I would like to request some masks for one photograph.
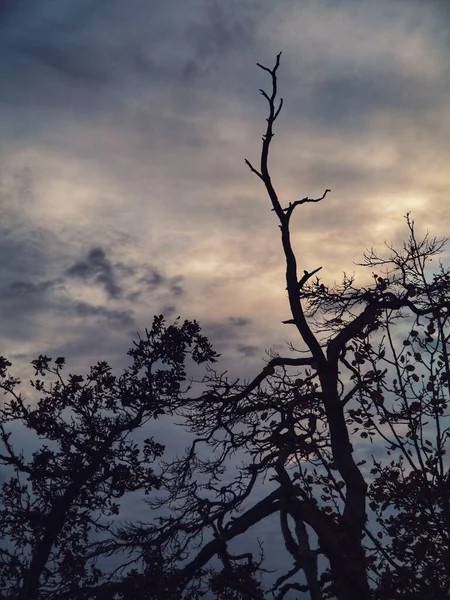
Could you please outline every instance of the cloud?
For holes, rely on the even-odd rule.
[[[240,2],[161,0],[80,0],[0,1],[0,165],[1,230],[0,235],[0,351],[21,365],[41,352],[67,358],[73,372],[82,372],[98,360],[107,360],[120,371],[133,337],[151,324],[153,314],[196,319],[221,355],[217,368],[245,381],[259,371],[269,347],[287,355],[286,341],[299,345],[295,329],[280,323],[290,317],[285,288],[285,266],[277,222],[263,185],[245,168],[244,157],[258,163],[267,107],[257,88],[269,89],[270,79],[254,63],[272,65],[276,54],[283,50],[278,86],[285,103],[276,127],[270,158],[271,177],[283,205],[300,197],[321,195],[326,187],[333,190],[322,204],[300,206],[290,224],[300,272],[321,266],[325,282],[340,278],[343,271],[353,272],[364,248],[402,239],[405,232],[403,214],[411,209],[419,227],[437,235],[447,234],[450,145],[449,13],[447,3],[400,0],[395,2],[259,0]],[[173,440],[172,452],[177,455],[188,441],[167,421],[160,441]],[[273,542],[275,525],[269,522],[257,531]],[[283,560],[278,543],[268,546],[268,557]],[[127,515],[142,509],[130,500]]]
[[[74,84],[78,79],[83,85],[105,83],[108,81],[102,68],[100,61],[93,61],[89,59],[89,52],[87,48],[63,48],[51,43],[40,43],[21,48],[20,52],[32,59],[68,78],[75,80]]]
[[[72,266],[67,269],[66,274],[70,277],[77,277],[86,281],[90,280],[97,284],[101,285],[105,290],[109,298],[114,299],[122,296],[122,290],[117,281],[113,266],[110,261],[106,258],[104,250],[99,246],[90,250],[84,260],[75,262]]]
[[[163,314],[164,315],[166,319],[170,319],[174,317],[175,317],[176,309],[177,308],[173,305],[169,304],[168,305],[164,305],[161,309],[161,314]]]
[[[192,56],[186,60],[183,69],[183,75],[189,80],[205,74],[213,74],[216,66],[229,52],[240,52],[244,53],[249,50],[255,24],[255,7],[249,3],[239,11],[227,4],[221,3],[217,0],[205,4],[200,19],[188,27],[188,34],[192,42]]]
[[[161,274],[156,268],[151,268],[150,270],[140,281],[148,286],[149,290],[155,288],[165,283],[165,277],[161,275]]]
[[[250,324],[251,320],[247,318],[241,317],[237,317],[231,316],[233,317],[229,317],[228,321],[233,325],[237,327],[244,327]]]
[[[52,288],[63,280],[59,279],[36,282],[16,280],[11,283],[9,289],[5,293],[13,298],[28,296],[34,296],[43,295]]]
[[[100,306],[94,306],[83,302],[79,302],[74,305],[76,312],[79,316],[86,317],[93,316],[97,317],[99,316],[105,318],[107,322],[125,327],[129,327],[134,325],[134,319],[131,310],[113,310]]]
[[[171,293],[176,297],[180,297],[184,295],[185,294],[185,290],[183,286],[182,285],[183,278],[182,276],[178,276],[171,279],[169,284]]]
[[[306,206],[294,216],[292,232],[301,257],[300,269],[324,265],[324,278],[338,278],[342,270],[351,270],[366,246],[400,234],[403,213],[411,206],[432,230],[443,225],[447,133],[437,125],[446,121],[445,32],[434,9],[401,2],[385,17],[389,2],[376,8],[351,2],[329,3],[249,2],[238,7],[198,0],[188,12],[182,4],[155,2],[149,19],[148,3],[132,0],[132,4],[104,3],[91,13],[92,2],[78,4],[84,16],[74,34],[78,11],[72,3],[45,3],[45,9],[17,12],[3,42],[13,78],[3,93],[12,95],[3,113],[10,141],[5,163],[8,172],[24,166],[29,170],[32,192],[25,206],[12,198],[7,206],[17,223],[37,224],[59,239],[44,255],[38,270],[60,257],[58,269],[29,279],[35,285],[59,276],[67,270],[64,286],[71,299],[114,310],[133,310],[138,325],[163,307],[202,320],[224,323],[232,313],[252,318],[245,331],[262,349],[283,341],[287,331],[277,323],[288,318],[277,226],[263,187],[243,165],[244,156],[257,161],[266,108],[256,88],[269,84],[265,74],[253,66],[257,60],[272,65],[275,51],[283,50],[279,84],[286,103],[278,123],[271,155],[272,175],[283,203],[330,188],[334,191],[322,205]],[[85,69],[99,75],[84,85],[81,72]],[[105,254],[91,257],[85,248],[100,249]],[[186,77],[188,61],[193,61],[194,71]]]
[[[181,276],[166,276],[159,268],[134,260],[115,261],[111,257],[111,251],[97,245],[75,259],[71,248],[66,246],[62,253],[61,240],[44,231],[32,232],[21,226],[22,230],[4,229],[1,237],[0,248],[4,261],[0,273],[0,313],[2,321],[2,352],[22,363],[35,357],[37,352],[58,353],[76,360],[86,359],[94,348],[114,362],[124,362],[123,347],[137,331],[148,325],[153,313],[165,312],[167,316],[174,315],[177,309],[172,302],[185,294]],[[114,354],[114,348],[120,348],[122,353]],[[101,356],[93,354],[96,361]]]
[[[337,72],[326,78],[316,86],[310,100],[310,110],[309,114],[323,124],[342,128],[349,127],[361,127],[372,114],[388,109],[395,110],[411,110],[419,112],[433,107],[436,103],[441,101],[440,95],[429,94],[427,86],[422,85],[421,77],[408,77],[388,67],[384,71],[375,69],[362,70],[357,75],[349,74],[343,69],[341,73]]]
[[[238,352],[246,357],[254,357],[258,355],[259,357],[260,351],[261,349],[257,346],[256,345],[252,345],[238,344],[237,349]]]
[[[153,266],[145,266],[145,274],[138,282],[143,284],[146,290],[154,290],[158,288],[168,288],[168,290],[173,296],[180,297],[186,294],[182,284],[183,280],[183,276],[168,277],[162,274],[158,269]]]

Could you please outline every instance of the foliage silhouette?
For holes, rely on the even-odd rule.
[[[141,448],[127,437],[148,421],[170,413],[186,378],[185,363],[189,356],[196,364],[215,360],[216,356],[196,322],[185,321],[166,326],[163,317],[154,317],[153,325],[128,353],[132,358],[132,365],[118,377],[113,375],[108,364],[100,361],[87,376],[73,375],[63,378],[64,359],[41,356],[33,362],[36,378],[30,383],[40,398],[34,406],[27,405],[23,396],[15,390],[21,382],[8,374],[9,361],[1,357],[0,365],[1,387],[7,397],[0,410],[0,434],[4,449],[0,456],[1,464],[14,473],[1,487],[0,524],[5,544],[0,550],[0,586],[10,594],[21,599],[60,597],[84,586],[95,586],[103,574],[94,562],[89,564],[89,548],[93,532],[106,534],[111,524],[102,517],[119,515],[120,506],[116,501],[128,493],[140,490],[146,493],[161,486],[161,477],[155,474],[152,463],[163,454],[164,446],[150,438],[145,439]],[[14,448],[9,428],[15,421],[34,431],[44,443],[28,460]]]

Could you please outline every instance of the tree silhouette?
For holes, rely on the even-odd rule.
[[[105,362],[98,363],[86,377],[73,375],[63,378],[64,359],[41,356],[33,362],[36,377],[31,383],[39,399],[34,405],[27,405],[23,396],[16,391],[19,381],[8,374],[9,361],[1,357],[0,366],[1,386],[7,398],[0,410],[0,434],[4,449],[0,456],[1,464],[14,472],[13,476],[3,483],[0,494],[0,524],[4,545],[0,550],[0,586],[8,593],[22,600],[69,596],[81,587],[96,586],[103,574],[93,561],[89,562],[89,548],[93,532],[105,534],[111,525],[103,517],[119,515],[120,507],[116,501],[129,492],[141,490],[146,493],[160,486],[161,478],[154,473],[152,463],[163,454],[164,446],[150,438],[144,440],[142,448],[128,438],[131,433],[148,421],[170,412],[186,379],[185,362],[189,356],[196,364],[215,360],[216,355],[196,323],[187,321],[166,326],[162,316],[154,318],[153,325],[128,353],[132,358],[132,365],[117,378]],[[16,421],[34,432],[45,443],[27,460],[14,447],[8,427]]]
[[[290,592],[307,592],[312,600],[327,598],[354,600],[424,597],[432,589],[435,598],[449,597],[449,580],[446,566],[449,548],[449,476],[444,457],[449,434],[448,418],[450,274],[441,264],[430,270],[427,263],[442,252],[446,240],[417,239],[413,221],[407,216],[409,238],[402,249],[389,248],[387,259],[373,251],[366,253],[363,265],[372,271],[373,283],[357,287],[353,277],[344,276],[342,283],[329,287],[317,277],[320,267],[300,275],[291,241],[290,223],[293,211],[303,204],[324,201],[329,189],[319,198],[304,198],[282,206],[269,173],[268,160],[274,125],[283,104],[276,98],[280,54],[273,69],[258,65],[271,76],[271,92],[260,91],[270,108],[258,168],[246,160],[248,167],[264,184],[280,228],[286,264],[286,281],[291,317],[284,322],[295,330],[300,340],[288,358],[274,354],[254,380],[241,382],[210,369],[202,382],[208,389],[197,398],[187,397],[178,413],[184,417],[187,429],[197,436],[184,456],[166,465],[162,484],[166,496],[149,503],[153,510],[170,509],[169,516],[162,516],[157,526],[134,526],[131,540],[127,528],[118,532],[117,540],[139,548],[139,539],[151,540],[174,569],[173,582],[179,597],[200,590],[212,589],[220,597],[233,597],[231,589],[244,598],[288,597]],[[284,545],[293,562],[268,589],[263,587],[259,575],[264,563],[232,552],[230,545],[273,515],[277,515]],[[223,563],[221,574],[212,579],[207,567],[215,561]],[[223,596],[211,582],[221,581]],[[247,579],[238,577],[247,564]],[[265,488],[268,493],[261,499],[260,490]]]

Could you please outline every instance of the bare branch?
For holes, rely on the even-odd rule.
[[[246,159],[245,158],[245,163],[253,173],[255,173],[259,178],[263,180],[263,177],[259,171],[253,167],[253,165]]]
[[[280,494],[280,489],[277,489],[238,517],[230,522],[223,532],[221,538],[215,538],[204,546],[193,560],[186,565],[181,572],[186,585],[190,578],[205,565],[209,562],[214,555],[218,553],[224,541],[229,541],[248,530],[251,527],[278,510]]]
[[[290,217],[295,208],[300,205],[307,203],[315,203],[319,202],[325,198],[327,194],[332,191],[330,189],[326,189],[322,196],[318,198],[315,198],[315,199],[307,197],[300,200],[297,200],[292,203],[289,203],[288,207],[284,208],[283,211]]]
[[[279,104],[279,106],[274,115],[274,121],[277,118],[282,108],[283,104],[283,98],[281,98]]]
[[[279,52],[276,58],[276,63],[274,68],[272,69],[270,69],[264,66],[259,63],[256,63],[258,67],[268,72],[272,75],[274,75],[279,67],[280,63],[280,59],[282,52]]]
[[[298,281],[298,286],[300,290],[308,280],[314,275],[322,269],[322,267],[319,267],[310,272],[304,270],[304,274],[302,278]]]

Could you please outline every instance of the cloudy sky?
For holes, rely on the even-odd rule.
[[[244,157],[257,164],[267,108],[257,89],[270,83],[255,62],[273,66],[277,52],[283,51],[278,83],[286,105],[277,124],[271,159],[273,179],[283,203],[333,190],[323,203],[303,206],[292,220],[300,270],[323,266],[323,278],[333,282],[343,271],[352,272],[365,247],[382,247],[384,241],[400,241],[406,233],[403,216],[410,209],[420,230],[443,236],[449,233],[450,145],[450,12],[447,0],[377,0],[222,0],[0,0],[0,353],[10,357],[19,370],[39,353],[67,357],[72,372],[103,358],[120,367],[135,334],[151,324],[154,313],[198,319],[223,357],[222,365],[234,374],[250,376],[260,366],[266,348],[282,348],[292,332],[279,322],[289,317],[284,288],[284,265],[277,224],[259,180],[245,166]]]
[[[351,272],[365,247],[403,238],[405,231],[402,216],[410,209],[420,227],[444,235],[450,222],[448,207],[450,140],[450,14],[446,2],[385,1],[196,0],[3,0],[0,4],[0,307],[1,351],[19,364],[42,352],[66,356],[81,368],[102,357],[120,365],[134,333],[150,324],[153,313],[199,319],[223,355],[225,364],[249,372],[258,364],[266,348],[283,344],[291,332],[279,322],[288,316],[277,224],[259,180],[246,169],[243,158],[258,161],[266,107],[257,89],[268,84],[267,75],[255,66],[256,61],[272,66],[277,52],[283,52],[278,82],[286,104],[277,126],[272,155],[272,174],[283,203],[333,189],[323,204],[303,206],[292,223],[302,270],[323,266],[323,278],[334,281],[345,270]]]

